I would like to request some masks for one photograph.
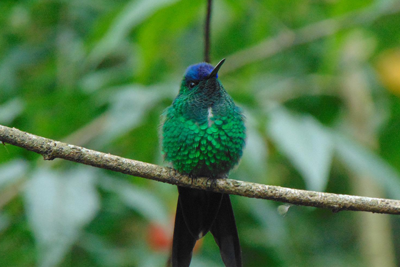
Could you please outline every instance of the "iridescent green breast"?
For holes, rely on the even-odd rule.
[[[223,116],[216,114],[212,114],[213,110],[209,109],[209,113],[206,119],[200,120],[185,117],[172,106],[167,110],[166,119],[163,125],[163,135],[162,146],[164,155],[166,160],[172,163],[174,168],[179,172],[196,176],[220,177],[227,173],[239,162],[245,142],[245,128],[240,110],[232,103],[228,103],[233,105],[229,112],[224,111]]]

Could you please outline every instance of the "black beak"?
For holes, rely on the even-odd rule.
[[[214,68],[212,72],[210,74],[207,79],[209,79],[213,77],[216,77],[218,72],[220,68],[223,64],[225,61],[225,59],[222,59]]]

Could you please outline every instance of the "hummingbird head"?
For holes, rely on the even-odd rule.
[[[182,83],[180,94],[203,94],[208,96],[222,87],[217,79],[218,77],[218,72],[223,63],[224,63],[225,59],[223,59],[214,67],[210,64],[205,62],[192,65],[188,67],[184,76]]]
[[[182,80],[181,87],[178,95],[175,99],[173,105],[175,109],[185,116],[194,120],[200,123],[207,122],[208,118],[212,115],[213,107],[224,105],[230,98],[224,89],[218,78],[218,71],[226,59],[222,59],[215,67],[207,63],[201,63],[189,66]]]

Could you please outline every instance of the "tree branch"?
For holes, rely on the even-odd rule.
[[[392,214],[400,214],[400,201],[387,199],[364,197],[349,195],[326,193],[312,191],[293,189],[228,179],[219,179],[214,183],[207,178],[200,178],[192,179],[185,175],[180,174],[171,168],[156,165],[120,157],[49,139],[21,131],[17,129],[0,125],[0,142],[7,143],[41,154],[45,160],[51,160],[59,158],[96,167],[123,173],[166,183],[187,187],[254,198],[267,199],[297,205],[331,209],[335,212],[345,210]]]

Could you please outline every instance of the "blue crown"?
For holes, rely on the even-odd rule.
[[[188,80],[204,80],[208,78],[214,68],[212,65],[204,62],[196,64],[195,64],[188,67],[185,74],[185,79]],[[218,76],[219,75],[215,76],[218,77]]]

